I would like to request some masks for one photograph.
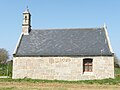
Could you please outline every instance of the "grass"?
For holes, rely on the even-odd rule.
[[[120,68],[115,68],[115,75],[120,75]]]
[[[66,84],[64,83],[69,84],[92,84],[105,85],[120,85],[120,76],[116,76],[115,79],[111,79],[110,77],[110,79],[96,80],[89,80],[75,81],[71,81],[57,80],[46,80],[32,79],[28,78],[22,79],[14,79],[8,78],[4,79],[0,79],[0,82],[17,82],[24,83],[22,82],[27,83],[25,82],[34,83],[62,83]]]
[[[0,90],[119,90],[120,86],[116,85],[103,85],[91,84],[93,85],[89,84],[83,84],[73,83],[75,84],[71,83],[59,83],[55,82],[51,83],[37,83],[23,82],[0,82]]]
[[[115,68],[115,75],[116,75],[115,79],[111,79],[110,77],[110,79],[96,80],[90,80],[76,81],[72,81],[56,80],[44,80],[32,79],[28,78],[22,79],[14,79],[8,78],[4,79],[0,79],[0,90],[81,90],[79,89],[88,90],[119,90],[120,86],[120,75],[119,77],[120,72],[120,68]]]

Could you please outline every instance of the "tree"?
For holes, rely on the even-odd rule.
[[[0,48],[0,63],[7,63],[5,62],[9,59],[9,55],[7,50],[3,48]]]
[[[119,62],[120,62],[117,56],[115,54],[114,59],[114,65],[117,69],[118,68],[120,67]]]

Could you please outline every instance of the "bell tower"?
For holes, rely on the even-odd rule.
[[[31,15],[28,8],[23,12],[23,20],[22,29],[22,33],[25,35],[29,35],[29,33],[31,29]]]

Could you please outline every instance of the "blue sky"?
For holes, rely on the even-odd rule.
[[[104,23],[106,23],[109,35],[113,49],[117,56],[120,58],[120,12],[120,0],[10,0],[1,0],[0,3],[0,48],[4,48],[8,50],[11,55],[15,47],[21,32],[23,16],[22,14],[23,12],[26,8],[28,6],[32,16],[32,28],[36,29],[47,28],[84,28],[99,27],[103,26]]]

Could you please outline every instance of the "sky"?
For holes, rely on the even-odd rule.
[[[27,5],[32,16],[31,18],[32,18],[31,24],[33,29],[52,28],[91,28],[102,27],[104,24],[104,22],[107,26],[107,28],[112,47],[115,54],[120,58],[120,12],[120,0],[1,0],[0,3],[0,48],[5,48],[9,53],[11,57],[17,43],[19,37],[22,31],[23,12],[25,12]]]

